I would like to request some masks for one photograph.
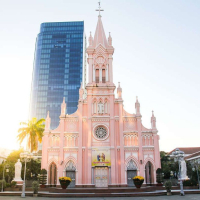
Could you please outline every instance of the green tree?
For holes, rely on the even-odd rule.
[[[174,162],[174,159],[171,159],[170,156],[168,156],[166,152],[162,151],[160,152],[161,162],[161,168],[164,174],[164,179],[169,179],[170,177],[170,173],[171,171],[176,172],[176,176],[178,173],[178,168],[179,170],[178,163],[179,162]]]
[[[41,119],[37,121],[37,118],[32,118],[32,120],[29,120],[28,123],[24,122],[21,122],[20,125],[24,125],[25,126],[21,128],[20,127],[18,131],[19,133],[17,137],[20,144],[21,144],[27,136],[28,140],[28,144],[27,144],[30,149],[31,152],[36,151],[37,151],[38,147],[38,142],[40,142],[41,144],[43,135],[45,125],[43,124],[45,121],[45,119]]]

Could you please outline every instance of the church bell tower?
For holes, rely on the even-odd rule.
[[[112,39],[110,33],[108,39],[106,37],[101,19],[102,17],[100,12],[103,11],[100,6],[100,2],[99,4],[99,8],[95,11],[99,11],[98,20],[94,37],[93,39],[91,32],[90,34],[89,41],[89,46],[87,49],[88,59],[87,59],[89,67],[89,78],[87,87],[88,86],[97,86],[99,87],[104,86],[102,87],[109,86],[114,86],[113,81],[113,69],[112,65],[114,49],[112,45]]]

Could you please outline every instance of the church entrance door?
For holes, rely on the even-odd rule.
[[[96,167],[95,170],[95,186],[98,187],[108,187],[108,168],[106,167]]]
[[[129,187],[131,187],[135,186],[133,182],[133,177],[137,176],[137,171],[135,170],[127,170],[127,183]]]
[[[137,176],[137,168],[133,160],[132,159],[128,162],[127,167],[127,184],[130,188],[131,187],[135,186],[133,182],[133,177]]]
[[[66,176],[71,178],[72,180],[69,186],[68,187],[68,188],[72,188],[75,187],[75,179],[76,175],[75,171],[76,169],[74,163],[71,161],[69,161],[66,166]]]
[[[71,178],[72,180],[69,186],[67,187],[70,188],[75,187],[75,171],[66,171],[66,176]]]

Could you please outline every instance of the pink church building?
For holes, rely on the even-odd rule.
[[[87,49],[88,75],[88,82],[85,88],[81,87],[79,91],[79,97],[78,108],[76,112],[70,115],[66,115],[67,106],[64,99],[61,105],[60,124],[56,129],[50,131],[50,126],[51,120],[48,112],[43,139],[42,156],[42,168],[46,168],[48,175],[48,185],[59,185],[59,177],[64,176],[69,176],[73,179],[69,187],[101,187],[124,186],[134,186],[132,178],[137,175],[143,176],[145,180],[144,184],[156,184],[156,169],[160,167],[159,138],[156,126],[156,119],[153,113],[151,119],[151,128],[145,128],[142,123],[142,117],[140,111],[140,103],[136,97],[135,114],[131,114],[124,110],[122,95],[122,89],[119,84],[117,88],[117,98],[114,94],[116,87],[113,81],[113,57],[114,49],[112,45],[112,38],[110,34],[107,40],[104,30],[100,14],[99,13],[94,39],[90,33],[89,41],[89,45]]]

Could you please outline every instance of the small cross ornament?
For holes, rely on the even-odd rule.
[[[101,16],[100,13],[100,11],[104,11],[105,10],[101,9],[100,4],[100,2],[98,2],[99,6],[99,8],[95,10],[98,11],[99,11],[99,16]]]

